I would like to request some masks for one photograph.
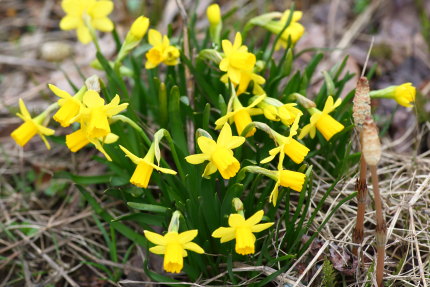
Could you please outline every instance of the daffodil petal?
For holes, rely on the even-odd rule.
[[[244,224],[245,220],[243,216],[239,214],[231,214],[229,217],[228,222],[231,227],[239,226]]]
[[[260,210],[246,220],[246,224],[250,226],[252,226],[260,222],[264,214],[264,211],[262,210]]]
[[[204,252],[203,248],[202,248],[197,244],[193,242],[188,242],[184,244],[184,248],[197,253],[199,254],[203,254]]]
[[[147,239],[154,244],[159,245],[166,245],[167,243],[167,242],[164,236],[161,235],[154,232],[148,231],[149,230],[144,230],[144,234]]]
[[[251,229],[253,233],[260,232],[270,227],[275,223],[272,222],[268,223],[258,224],[251,227]]]
[[[191,241],[197,236],[198,232],[198,230],[188,230],[190,231],[186,231],[179,234],[179,241],[184,244]]]
[[[149,248],[149,251],[155,254],[159,254],[160,255],[165,254],[166,248],[166,247],[162,245],[159,245]]]
[[[130,158],[135,165],[140,164],[138,163],[144,159],[138,157],[132,153],[127,149],[124,147],[120,145],[119,144],[120,149],[126,154],[126,156]]]

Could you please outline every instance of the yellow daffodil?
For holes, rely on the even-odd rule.
[[[127,108],[128,103],[119,104],[120,100],[120,96],[116,95],[109,104],[105,105],[105,100],[101,97],[97,91],[93,90],[89,90],[84,93],[82,101],[83,104],[79,114],[74,120],[80,122],[88,137],[91,138],[99,138],[107,136],[110,132],[109,119],[113,116],[117,114]]]
[[[192,164],[199,164],[205,161],[209,161],[202,176],[207,177],[218,170],[224,179],[228,179],[235,176],[240,168],[240,162],[234,157],[232,149],[236,148],[243,144],[245,140],[245,137],[236,136],[232,136],[231,128],[228,123],[225,123],[216,142],[212,139],[202,136],[200,136],[197,140],[200,150],[204,153],[191,155],[186,157],[186,161]]]
[[[207,9],[206,11],[208,20],[211,26],[212,25],[218,25],[221,21],[221,12],[220,8],[218,4],[211,4]]]
[[[61,124],[62,127],[68,127],[72,122],[72,121],[79,113],[81,106],[82,97],[85,91],[84,89],[78,92],[75,96],[71,96],[70,94],[65,91],[60,89],[54,85],[50,84],[48,86],[54,94],[61,98],[58,100],[58,104],[61,108],[54,114],[53,119]]]
[[[107,17],[112,11],[114,7],[113,1],[101,0],[63,0],[61,4],[66,14],[62,19],[60,23],[60,28],[63,30],[77,30],[77,34],[79,41],[85,44],[91,42],[92,38],[90,29],[93,28],[105,32],[109,32],[113,30],[114,26],[113,22]]]
[[[230,241],[234,239],[236,240],[235,249],[236,253],[243,255],[254,254],[255,252],[255,244],[256,238],[253,233],[257,233],[262,231],[270,227],[275,223],[272,222],[268,223],[258,224],[262,219],[264,214],[263,210],[259,210],[253,215],[249,218],[245,220],[244,216],[238,213],[236,214],[230,214],[228,221],[229,227],[221,227],[217,229],[212,233],[212,237],[216,238],[220,238],[221,243]]]
[[[263,113],[266,118],[272,121],[281,121],[284,125],[289,126],[293,123],[297,116],[303,114],[297,107],[296,109],[297,104],[293,103],[284,104],[278,100],[270,97],[266,97],[256,106],[261,109],[261,113]],[[249,100],[252,101],[257,98],[254,97]]]
[[[316,129],[321,132],[325,139],[328,141],[336,134],[343,130],[344,126],[328,114],[341,104],[341,99],[338,99],[335,103],[332,96],[329,96],[325,104],[323,111],[313,108],[307,109],[312,115],[309,124],[303,127],[299,136],[299,139],[301,139],[309,133],[310,133],[311,138],[314,138],[316,133]]]
[[[246,126],[252,122],[251,115],[258,114],[258,110],[253,108],[267,96],[263,95],[255,98],[255,99],[248,107],[243,107],[238,98],[234,95],[232,96],[233,106],[232,111],[227,111],[227,114],[218,119],[215,123],[217,130],[223,127],[227,121],[234,121],[235,123],[238,134],[241,135]],[[253,136],[257,129],[253,128],[244,137],[249,137]]]
[[[245,45],[242,45],[242,38],[240,33],[238,32],[235,37],[234,43],[232,43],[228,40],[223,40],[222,45],[224,56],[219,65],[220,70],[227,73],[221,77],[221,82],[227,83],[229,79],[236,88],[238,86],[237,94],[239,95],[245,92],[250,82],[254,80],[254,94],[260,95],[264,92],[260,85],[265,84],[265,79],[253,72],[256,62],[256,58],[254,54],[250,53]]]
[[[288,137],[283,136],[276,132],[272,130],[272,134],[275,140],[279,146],[269,151],[270,156],[262,160],[261,163],[267,163],[273,160],[276,155],[281,152],[285,153],[289,157],[296,163],[298,164],[302,162],[310,150],[305,146],[293,138],[297,133],[299,120],[302,113],[300,112],[290,129],[290,132]],[[283,158],[280,157],[281,162]]]
[[[148,39],[149,43],[153,46],[146,54],[147,61],[145,65],[146,69],[150,69],[154,68],[163,63],[170,66],[175,65],[179,63],[179,59],[180,53],[179,49],[171,45],[169,40],[166,35],[162,36],[162,34],[158,31],[150,28],[148,35]]]
[[[43,123],[46,118],[47,114],[45,112],[34,118],[32,118],[24,103],[23,99],[19,99],[20,112],[16,114],[19,117],[25,122],[11,133],[11,137],[14,139],[17,144],[23,147],[31,138],[37,134],[41,137],[45,144],[48,149],[50,149],[50,145],[45,136],[54,135],[55,131],[44,126]]]
[[[187,256],[187,250],[189,250],[201,254],[205,251],[198,245],[192,241],[198,234],[198,230],[191,230],[180,233],[176,231],[169,231],[163,236],[159,234],[146,230],[144,232],[146,238],[156,246],[152,247],[148,250],[155,254],[164,255],[164,259],[163,266],[164,270],[171,273],[178,273],[182,270],[183,266],[183,258]]]
[[[133,154],[127,149],[120,145],[121,150],[131,159],[133,163],[137,165],[137,166],[130,180],[133,185],[144,188],[147,188],[150,178],[154,169],[164,173],[169,174],[175,175],[176,171],[169,169],[160,167],[154,164],[154,144],[152,144],[148,152],[144,158],[140,158]]]
[[[112,161],[111,157],[106,152],[103,147],[104,144],[110,144],[115,142],[118,140],[118,136],[112,133],[108,133],[108,134],[102,137],[90,137],[84,127],[78,130],[66,136],[66,144],[69,149],[73,152],[77,152],[78,151],[88,144],[91,143],[105,156],[107,160]]]
[[[275,50],[279,50],[281,47],[286,49],[288,42],[289,37],[294,45],[303,35],[305,30],[304,26],[297,22],[302,18],[302,11],[294,11],[291,21],[287,28],[283,32],[277,43],[276,42]],[[291,12],[290,10],[286,10],[279,21],[270,21],[264,24],[263,28],[264,27],[270,31],[275,34],[279,34],[287,23],[289,17]]]
[[[405,107],[412,107],[412,104],[415,100],[416,92],[416,88],[410,83],[405,83],[401,85],[392,86],[379,90],[374,90],[369,93],[371,98],[388,98],[393,99],[399,104]]]
[[[278,195],[279,189],[278,191],[279,186],[284,186],[282,187],[290,188],[295,191],[299,192],[302,190],[304,182],[305,182],[306,175],[304,173],[288,170],[287,170],[282,169],[277,172],[276,173],[277,181],[269,199],[269,202],[273,202],[274,207],[275,206],[277,202]]]

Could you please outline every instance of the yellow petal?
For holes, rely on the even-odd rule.
[[[76,152],[82,148],[86,145],[90,143],[90,142],[87,137],[85,131],[81,129],[80,129],[68,135],[66,135],[66,144],[69,149],[73,152]]]
[[[246,224],[250,226],[256,225],[256,224],[260,222],[264,214],[264,211],[262,210],[260,210],[246,220]]]
[[[234,227],[243,225],[245,222],[245,220],[243,216],[239,214],[230,214],[228,221],[229,225],[229,226]]]
[[[203,136],[201,136],[197,139],[198,145],[199,147],[202,152],[208,155],[212,154],[216,147],[217,146],[214,140]]]
[[[82,25],[78,27],[77,31],[77,35],[78,39],[81,43],[86,44],[90,43],[92,39],[91,35],[88,29],[88,28],[83,25]]]
[[[71,30],[76,29],[80,26],[83,25],[82,21],[80,18],[68,15],[66,15],[66,16],[62,18],[59,25],[61,30]]]
[[[148,240],[149,241],[156,245],[166,245],[167,241],[166,243],[165,237],[159,234],[146,230],[144,230],[144,234],[145,236]]]
[[[184,248],[203,255],[204,251],[200,246],[193,242],[188,242],[184,244]]]
[[[108,18],[106,17],[104,18],[97,18],[92,20],[92,24],[94,28],[103,32],[110,32],[114,29],[114,25],[112,21]]]
[[[152,46],[156,46],[162,44],[162,36],[160,32],[154,29],[150,29],[148,33],[148,41]]]
[[[177,173],[177,172],[171,169],[160,167],[154,164],[151,164],[154,169],[163,173],[168,174],[176,175]]]
[[[219,227],[219,228],[215,230],[212,234],[212,237],[217,238],[221,238],[221,243],[227,242],[231,240],[235,239],[235,228],[227,227]]]
[[[111,13],[113,11],[114,5],[112,1],[99,0],[93,4],[89,12],[90,15],[94,18],[98,18],[105,17]]]
[[[242,37],[240,32],[237,32],[235,36],[234,44],[233,45],[233,49],[238,49],[242,44]]]
[[[211,162],[209,162],[206,166],[204,171],[202,175],[202,177],[208,178],[207,177],[210,175],[216,172],[217,171],[217,167]]]
[[[198,154],[190,155],[186,157],[185,158],[186,161],[191,164],[199,164],[207,160],[209,160],[209,156],[205,154],[201,153],[202,154]]]
[[[230,140],[232,136],[232,131],[230,125],[226,123],[221,130],[217,140],[217,144],[222,145],[223,145],[227,144]]]
[[[164,246],[159,245],[149,248],[149,251],[155,254],[159,254],[160,255],[165,254],[166,247]]]
[[[222,48],[225,54],[229,54],[232,50],[233,47],[231,42],[228,40],[222,40]]]
[[[11,136],[15,141],[18,145],[23,146],[33,137],[37,134],[37,127],[33,121],[26,121],[11,133]]]
[[[270,227],[275,223],[271,222],[269,223],[259,224],[251,227],[252,232],[255,233],[262,231]]]
[[[19,100],[19,104],[20,112],[23,117],[27,119],[31,119],[31,116],[28,110],[25,105],[24,101],[20,98]]]
[[[132,153],[127,149],[124,147],[120,145],[119,146],[120,148],[126,155],[128,157],[132,160],[132,162],[136,164],[136,165],[140,163],[139,162],[143,160],[143,159],[138,157]]]
[[[190,231],[186,231],[179,234],[179,241],[183,244],[184,244],[193,240],[198,234],[198,230],[188,230]]]

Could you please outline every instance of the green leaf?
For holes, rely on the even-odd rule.
[[[165,207],[157,205],[147,204],[135,202],[127,202],[127,205],[133,208],[144,211],[159,213],[164,213],[168,211],[169,211],[169,209]]]

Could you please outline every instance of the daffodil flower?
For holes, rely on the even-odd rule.
[[[113,30],[114,26],[113,22],[107,17],[112,11],[114,7],[113,1],[101,0],[63,0],[61,4],[66,14],[62,19],[60,23],[60,28],[63,30],[77,30],[77,36],[80,42],[84,44],[91,42],[92,38],[91,33],[89,29],[92,28],[105,32],[109,32]]]
[[[243,215],[238,213],[234,214],[230,214],[228,221],[229,227],[221,227],[217,229],[212,233],[212,237],[216,238],[220,238],[220,242],[223,243],[236,239],[235,249],[236,253],[243,255],[254,254],[255,252],[255,246],[256,238],[253,233],[257,233],[262,231],[270,227],[275,223],[272,222],[268,223],[258,224],[262,219],[264,214],[264,210],[260,210],[246,220]]]
[[[290,103],[284,104],[278,100],[274,98],[269,97],[265,97],[262,101],[258,103],[257,107],[261,109],[261,113],[263,113],[266,118],[272,121],[281,121],[284,125],[288,126],[292,125],[297,116],[302,114],[301,110],[295,107],[298,105],[295,103]],[[256,96],[252,98],[249,100],[252,101],[257,98]]]
[[[369,94],[371,98],[388,98],[393,99],[399,104],[405,107],[412,107],[412,104],[415,100],[416,92],[416,88],[410,83],[405,83],[401,85],[391,86],[383,89],[371,91]]]
[[[22,99],[19,99],[20,112],[16,114],[19,117],[25,122],[11,133],[11,137],[14,139],[17,144],[23,147],[29,140],[37,134],[41,137],[49,151],[50,145],[45,136],[54,135],[55,131],[44,126],[43,123],[46,118],[47,113],[45,112],[34,118],[32,118]]]
[[[344,126],[328,114],[341,104],[341,99],[338,99],[335,103],[332,96],[329,96],[325,104],[323,111],[313,108],[307,109],[312,115],[310,119],[310,123],[302,128],[299,138],[300,140],[309,133],[310,133],[311,138],[314,138],[316,133],[316,129],[321,132],[325,139],[328,141],[336,134],[343,130]]]
[[[253,72],[256,62],[256,58],[254,54],[250,53],[245,45],[242,45],[242,38],[240,33],[238,32],[235,37],[234,43],[232,43],[228,40],[223,40],[222,45],[224,56],[219,65],[220,70],[227,73],[221,77],[221,82],[228,83],[229,78],[235,87],[238,87],[237,94],[239,95],[245,92],[250,82],[254,80],[254,93],[258,95],[262,94],[263,90],[260,85],[265,84],[265,79]]]
[[[148,29],[150,22],[148,18],[143,16],[139,16],[132,24],[121,47],[116,60],[115,59],[116,66],[138,45],[146,33]]]
[[[188,255],[187,250],[189,250],[201,254],[205,251],[198,245],[192,241],[198,234],[198,230],[191,230],[180,233],[176,231],[172,231],[168,232],[163,236],[159,234],[146,230],[144,232],[146,238],[156,246],[150,248],[149,251],[156,254],[164,255],[164,259],[163,266],[164,270],[171,273],[178,273],[182,270],[183,266],[183,258]]]
[[[269,198],[269,202],[273,202],[274,207],[276,205],[279,191],[278,189],[280,185],[281,186],[300,192],[302,190],[304,182],[305,182],[306,175],[304,173],[288,170],[281,169],[276,172],[274,172],[275,177],[277,180],[274,189],[273,189]]]
[[[186,157],[186,161],[192,164],[199,164],[205,161],[209,161],[202,176],[207,177],[218,170],[224,179],[228,179],[236,175],[240,168],[240,162],[234,157],[232,149],[236,148],[243,144],[245,140],[245,137],[236,136],[232,136],[231,128],[229,124],[225,123],[216,142],[212,139],[202,136],[200,136],[197,140],[200,150],[204,153],[191,155]]]
[[[154,164],[154,154],[155,156],[154,147],[153,143],[144,158],[139,158],[124,147],[120,145],[121,150],[126,154],[126,156],[130,158],[133,163],[137,165],[137,166],[130,180],[133,185],[144,188],[147,188],[151,176],[154,169],[164,173],[169,174],[176,175],[176,171],[169,169],[160,167]]]
[[[128,107],[128,103],[119,104],[120,100],[120,96],[116,95],[109,104],[105,105],[105,100],[94,90],[87,90],[83,96],[82,102],[83,104],[81,109],[78,115],[71,121],[78,121],[81,125],[86,133],[88,138],[101,138],[107,136],[111,131],[109,123],[109,119],[113,116],[119,113]]]
[[[238,98],[234,94],[232,97],[233,105],[232,111],[228,111],[227,114],[218,119],[215,123],[217,130],[224,126],[226,122],[233,120],[236,126],[237,131],[239,135],[242,133],[246,126],[252,122],[251,115],[257,114],[260,112],[256,109],[253,108],[262,101],[266,96],[264,95],[258,96],[248,107],[243,107]],[[253,136],[257,129],[253,128],[244,136],[249,137]]]
[[[303,35],[305,30],[304,26],[297,22],[302,18],[303,13],[300,11],[294,11],[292,17],[291,21],[287,28],[283,32],[277,43],[276,42],[275,50],[279,50],[281,47],[286,49],[288,42],[289,37],[294,45]],[[283,14],[279,21],[270,21],[265,23],[264,27],[270,31],[275,34],[279,34],[287,23],[289,17],[291,12],[290,10],[286,10]]]
[[[310,150],[305,146],[293,138],[297,133],[299,120],[302,113],[300,112],[290,129],[290,132],[288,137],[283,136],[276,132],[272,130],[272,134],[274,138],[278,145],[279,146],[269,151],[270,156],[262,160],[261,163],[267,163],[273,160],[276,155],[281,152],[285,153],[285,155],[289,156],[294,162],[298,164],[302,162]]]
[[[71,96],[70,94],[65,91],[60,89],[54,85],[50,84],[49,83],[49,87],[53,93],[59,97],[58,104],[61,108],[53,115],[53,119],[61,124],[62,127],[67,127],[71,124],[73,119],[78,115],[81,108],[82,103],[82,97],[85,91],[85,88],[80,90],[75,96]]]
[[[69,149],[73,152],[77,152],[85,146],[91,143],[105,156],[108,161],[112,161],[111,157],[107,153],[103,147],[104,144],[112,144],[118,140],[118,136],[112,133],[109,133],[104,136],[100,137],[90,137],[84,127],[78,130],[66,136],[66,144]]]
[[[171,45],[169,40],[166,35],[162,36],[162,35],[158,30],[150,29],[148,33],[148,39],[149,43],[153,46],[146,54],[147,61],[145,65],[145,69],[151,69],[156,67],[162,63],[171,66],[179,64],[179,58],[180,54],[179,49]]]

